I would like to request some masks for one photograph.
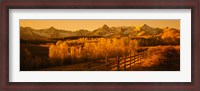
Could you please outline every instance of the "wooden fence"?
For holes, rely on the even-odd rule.
[[[135,63],[139,63],[141,60],[146,58],[147,56],[147,48],[142,49],[138,50],[137,49],[137,53],[133,55],[125,56],[121,57],[111,58],[105,59],[105,64],[99,65],[100,66],[91,67],[91,64],[88,64],[88,70],[91,71],[116,71],[125,70],[123,71],[127,70],[131,69],[131,68]]]

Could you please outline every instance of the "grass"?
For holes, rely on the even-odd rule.
[[[87,71],[89,68],[89,63],[90,63],[91,67],[93,67],[98,66],[103,64],[104,63],[94,62],[84,62],[84,63],[73,64],[69,65],[59,66],[51,67],[38,70],[41,71]]]
[[[104,64],[105,61],[103,60],[98,60],[97,62],[84,62],[75,64],[71,64],[59,66],[55,66],[49,65],[48,55],[49,47],[48,45],[42,45],[24,44],[20,44],[20,69],[21,71],[26,70],[53,71],[86,71],[88,68],[88,64],[90,63],[90,67],[93,67],[98,66]],[[147,47],[148,49],[148,58],[145,59],[138,63],[133,65],[129,70],[136,71],[178,71],[180,70],[180,46],[150,46],[152,47]],[[27,52],[30,52],[31,56],[26,54],[25,49],[29,51]],[[40,65],[36,67],[34,65]],[[179,58],[179,59],[175,59],[175,58]],[[101,69],[98,70],[101,71]],[[176,52],[175,54],[173,53]],[[164,57],[167,56],[169,57]]]
[[[180,71],[180,46],[159,46],[155,47],[149,48],[149,57],[145,60],[143,60],[139,63],[134,65],[131,70],[138,71]],[[168,57],[166,57],[166,54],[168,54]],[[174,52],[175,51],[177,52]]]

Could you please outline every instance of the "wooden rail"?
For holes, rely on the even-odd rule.
[[[133,55],[125,56],[121,57],[117,57],[113,59],[114,58],[106,58],[105,60],[105,64],[99,65],[100,66],[91,67],[90,63],[88,66],[88,70],[91,71],[96,71],[94,70],[99,71],[106,71],[104,70],[111,71],[116,71],[125,70],[123,71],[130,69],[131,69],[132,66],[136,63],[140,62],[141,60],[146,58],[147,56],[147,48],[143,49],[137,50],[137,53]]]

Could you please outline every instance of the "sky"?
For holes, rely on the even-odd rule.
[[[39,20],[35,19],[33,20],[27,19],[25,20],[20,20],[20,26],[25,27],[30,27],[36,29],[44,29],[52,27],[59,29],[74,31],[76,31],[81,29],[85,29],[91,31],[92,31],[98,28],[103,26],[105,24],[109,26],[110,27],[127,26],[141,26],[145,24],[146,24],[152,27],[156,27],[163,28],[168,27],[173,28],[180,29],[180,20],[129,20],[131,19],[125,20],[118,20],[120,19],[112,20],[79,20]]]

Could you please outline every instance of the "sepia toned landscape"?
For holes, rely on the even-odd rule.
[[[20,20],[20,71],[180,71],[180,20]]]

